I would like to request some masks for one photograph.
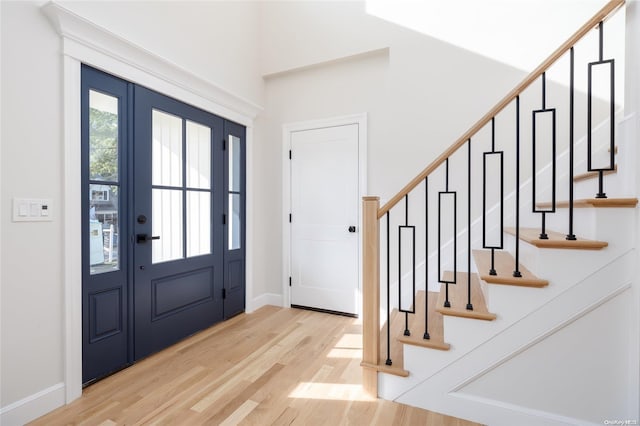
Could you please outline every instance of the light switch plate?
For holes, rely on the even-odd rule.
[[[32,198],[13,198],[13,222],[31,222],[52,221],[53,219],[52,204],[52,199]]]

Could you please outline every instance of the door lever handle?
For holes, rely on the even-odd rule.
[[[160,236],[149,236],[146,234],[136,234],[136,242],[139,243],[143,243],[147,241],[154,240],[159,240],[160,238]]]
[[[349,226],[348,231],[348,232],[353,233],[357,232],[356,231],[356,227],[354,226]]]

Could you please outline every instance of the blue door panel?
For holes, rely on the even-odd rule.
[[[81,148],[82,196],[82,251],[83,255],[82,268],[83,283],[82,288],[83,378],[85,384],[125,367],[132,361],[129,355],[129,323],[128,319],[129,293],[127,264],[126,260],[130,253],[126,240],[119,244],[120,269],[104,273],[91,274],[89,249],[90,210],[89,149],[89,91],[91,90],[109,95],[118,99],[118,181],[119,187],[118,206],[121,213],[127,211],[128,188],[126,184],[127,153],[129,140],[127,130],[130,111],[129,96],[129,83],[91,68],[82,66],[81,127],[82,144]],[[128,235],[128,220],[119,220],[119,235]]]
[[[224,236],[224,265],[225,277],[224,282],[225,290],[224,317],[229,318],[245,311],[245,288],[246,216],[246,129],[241,125],[225,120],[224,129],[224,136],[228,143],[231,136],[240,141],[240,154],[235,164],[241,166],[239,175],[240,183],[239,187],[232,188],[229,182],[229,171],[234,159],[230,158],[231,149],[227,150],[224,160],[225,168],[223,183],[225,191],[224,204],[225,213],[230,216],[234,214],[229,205],[229,199],[234,196],[238,198],[240,209],[237,219],[240,225],[239,230],[240,235],[238,247],[232,249],[229,244],[230,232],[229,225],[231,221],[227,221]]]
[[[166,316],[171,315],[183,310],[191,308],[201,303],[212,301],[214,298],[214,268],[210,267],[153,280],[151,281],[152,293],[152,321],[159,320]]]

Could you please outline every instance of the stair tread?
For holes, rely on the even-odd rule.
[[[566,235],[555,231],[549,230],[546,231],[549,239],[539,239],[540,229],[538,228],[520,228],[520,239],[539,248],[571,249],[594,250],[598,250],[608,246],[607,242],[578,238],[575,240],[566,240]],[[517,234],[515,228],[508,228],[503,229],[506,232],[513,235]]]
[[[489,312],[486,303],[480,284],[478,274],[471,274],[471,302],[473,306],[473,310],[466,310],[468,298],[467,280],[468,274],[465,272],[457,272],[456,279],[457,284],[449,284],[449,300],[451,307],[444,307],[446,287],[446,284],[442,284],[437,303],[437,311],[444,315],[448,315],[475,319],[488,320],[494,320],[497,316],[493,313]],[[444,272],[444,279],[449,280],[453,279],[453,272]]]
[[[428,292],[429,312],[428,325],[429,339],[424,339],[425,291],[419,291],[416,295],[416,305],[415,314],[410,316],[409,327],[411,334],[410,336],[405,336],[401,333],[397,339],[399,342],[427,348],[442,350],[450,350],[450,345],[444,341],[444,327],[442,314],[436,311],[438,292]]]
[[[377,370],[377,371],[402,377],[409,377],[409,372],[398,366],[394,364],[395,365],[388,366],[385,364],[385,360],[381,360],[378,365],[371,364],[364,362],[364,361],[360,363],[360,366]]]
[[[599,174],[599,172],[595,171],[587,171],[589,172],[582,173],[574,176],[573,178],[574,182],[577,182],[592,179],[598,178]],[[603,173],[604,175],[608,175],[617,173],[617,164],[615,164],[613,170],[608,170]]]
[[[541,279],[536,276],[520,263],[519,268],[522,277],[514,277],[513,274],[515,263],[514,257],[509,253],[505,251],[495,251],[494,258],[494,267],[497,275],[490,275],[489,271],[491,267],[491,254],[490,250],[473,250],[473,254],[479,273],[481,279],[488,283],[532,287],[543,287],[549,284],[548,280]]]
[[[395,337],[403,334],[404,328],[404,315],[396,309],[393,309],[389,316],[389,322],[391,323],[390,336],[392,341],[391,344],[390,353],[387,352],[387,322],[383,325],[380,331],[379,346],[379,365],[385,370],[377,370],[399,375],[396,372],[388,371],[387,370],[391,369],[395,371],[404,371],[403,358],[403,344],[394,344],[394,339]],[[392,366],[387,366],[385,363],[388,355],[392,361]]]
[[[634,208],[638,203],[638,198],[594,198],[574,200],[574,208]],[[569,201],[564,200],[556,202],[556,208],[569,208]],[[551,208],[552,205],[549,201],[544,203],[538,203],[535,205],[539,208]]]

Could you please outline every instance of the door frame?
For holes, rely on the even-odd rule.
[[[246,281],[245,312],[251,312],[257,308],[253,292],[253,166],[253,139],[254,119],[263,108],[192,73],[180,66],[150,52],[79,16],[57,3],[49,2],[40,9],[49,18],[62,40],[61,46],[63,89],[62,98],[63,118],[63,179],[62,212],[63,232],[62,249],[64,253],[63,276],[64,303],[63,330],[63,386],[56,395],[56,401],[67,404],[81,396],[82,392],[82,260],[81,209],[81,101],[81,64],[86,64],[132,83],[136,83],[240,124],[246,126],[246,256],[245,261]]]
[[[283,306],[291,308],[291,294],[289,280],[291,273],[291,224],[289,220],[289,214],[291,210],[291,166],[289,155],[291,148],[291,137],[294,132],[349,125],[358,124],[358,166],[359,170],[358,177],[358,229],[362,230],[362,206],[360,201],[367,193],[367,113],[360,113],[351,115],[283,124],[282,156],[283,160],[282,177],[282,203],[283,256],[282,272]],[[357,302],[358,310],[357,314],[360,315],[362,311],[362,233],[358,231],[358,286],[359,294]]]

